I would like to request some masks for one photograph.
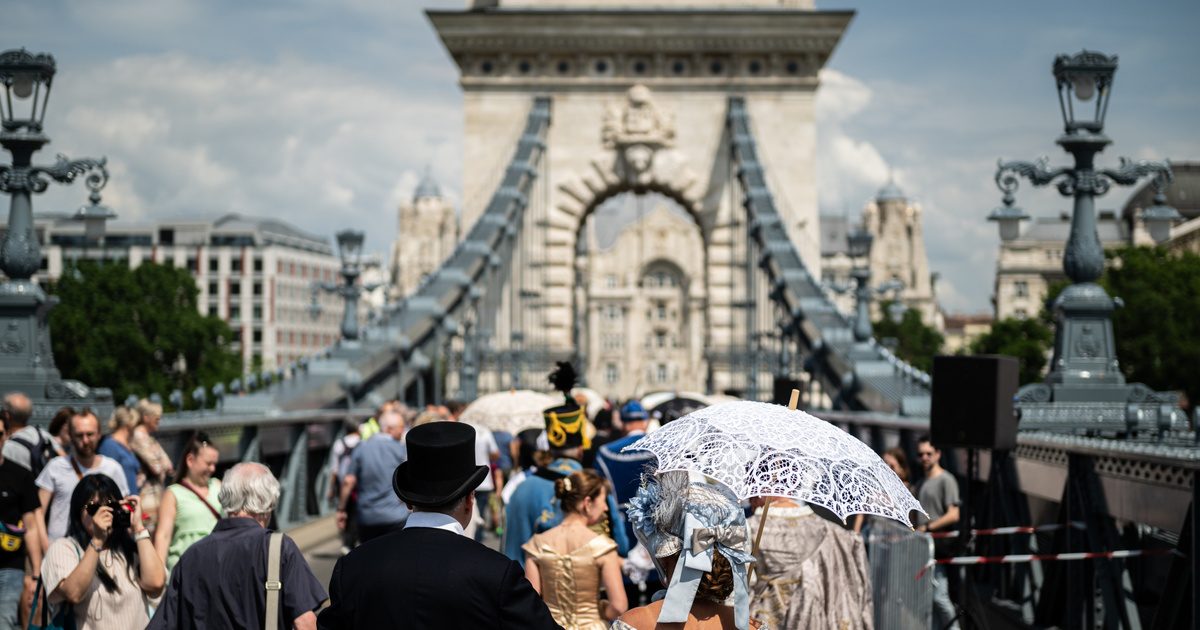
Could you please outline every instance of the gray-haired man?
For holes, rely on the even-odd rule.
[[[224,476],[218,499],[228,515],[219,521],[212,533],[191,546],[174,567],[164,600],[148,627],[155,629],[187,629],[261,627],[265,617],[268,543],[271,532],[266,529],[279,498],[279,483],[265,466],[255,463],[241,463],[230,469]],[[328,597],[293,541],[284,535],[280,555],[280,627],[312,630],[316,628],[315,612]]]

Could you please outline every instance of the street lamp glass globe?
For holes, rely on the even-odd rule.
[[[1014,218],[998,219],[1000,239],[1005,242],[1014,240],[1019,236],[1020,224],[1019,219]]]
[[[1093,76],[1076,76],[1073,82],[1073,87],[1076,97],[1082,101],[1089,101],[1095,94],[1096,83]]]
[[[33,95],[34,82],[33,77],[26,74],[15,76],[12,85],[12,94],[20,99],[28,98]]]
[[[1171,220],[1146,220],[1147,229],[1151,237],[1156,244],[1160,244],[1167,240],[1170,236]]]

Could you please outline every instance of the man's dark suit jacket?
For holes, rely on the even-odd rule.
[[[522,566],[502,555],[460,534],[432,528],[411,528],[382,536],[363,544],[337,562],[329,586],[331,605],[319,614],[319,627],[328,630],[383,628],[443,630],[460,629],[559,629],[542,600],[526,579]]]

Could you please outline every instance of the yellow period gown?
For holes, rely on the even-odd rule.
[[[556,551],[547,544],[544,534],[535,534],[522,548],[530,559],[534,559],[539,571],[542,597],[556,622],[566,630],[608,630],[609,624],[601,617],[601,603],[599,594],[602,582],[599,558],[618,549],[616,544],[609,536],[598,535],[585,544],[566,554]]]

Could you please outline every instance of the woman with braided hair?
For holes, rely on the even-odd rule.
[[[625,612],[627,605],[621,571],[621,560],[617,553],[617,543],[608,536],[596,533],[595,527],[605,519],[608,510],[606,481],[595,472],[583,469],[555,481],[555,494],[560,503],[563,514],[562,522],[544,533],[534,535],[524,546],[526,577],[543,598],[555,621],[566,630],[606,630],[609,623]],[[602,585],[609,596],[607,602],[599,597]]]
[[[744,514],[736,497],[725,487],[708,481],[702,476],[680,471],[645,476],[637,495],[629,502],[628,515],[638,540],[650,553],[661,576],[668,586],[664,596],[651,604],[628,611],[613,624],[612,630],[645,630],[669,628],[687,630],[766,630],[765,625],[750,617],[747,570],[751,561],[749,532]],[[725,603],[732,594],[734,603],[732,608]]]

